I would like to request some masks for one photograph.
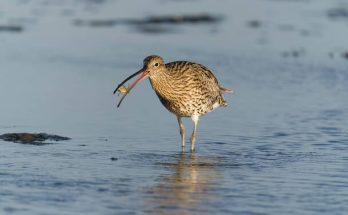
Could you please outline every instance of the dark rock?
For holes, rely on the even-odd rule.
[[[1,135],[0,134],[0,139],[7,141],[13,142],[26,144],[41,145],[47,144],[47,142],[43,142],[47,140],[55,141],[59,141],[70,140],[71,138],[55,135],[48,134],[44,133],[6,133]]]
[[[258,20],[251,20],[247,22],[248,26],[252,28],[258,28],[262,26],[262,22]]]
[[[348,52],[346,52],[342,54],[342,57],[348,60]]]
[[[118,24],[137,25],[160,24],[187,24],[210,23],[216,23],[222,20],[222,16],[215,16],[207,14],[195,14],[191,15],[174,15],[156,16],[152,16],[142,19],[119,19],[97,20],[87,20],[77,19],[72,22],[78,26],[104,27],[110,27],[114,26]]]
[[[210,14],[198,14],[196,15],[185,15],[169,16],[171,15],[165,16],[153,16],[146,19],[142,21],[144,24],[161,24],[165,23],[172,24],[191,23],[213,23],[217,22],[221,20],[221,17],[209,15]]]
[[[7,32],[11,32],[18,33],[23,31],[23,27],[22,26],[12,25],[0,25],[0,32],[5,31]]]
[[[340,19],[342,18],[347,19],[348,17],[348,8],[342,7],[338,7],[340,8],[333,8],[328,10],[327,13],[328,17],[332,19]]]

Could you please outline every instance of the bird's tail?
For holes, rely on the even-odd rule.
[[[225,101],[227,100],[224,100],[223,95],[225,93],[232,93],[235,91],[232,89],[227,88],[220,86],[219,85],[220,93],[220,100],[219,102],[222,107],[225,107],[229,104]]]
[[[234,90],[232,89],[227,88],[220,86],[219,86],[221,94],[222,93],[234,93]]]

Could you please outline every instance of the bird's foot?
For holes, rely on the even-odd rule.
[[[191,153],[195,152],[195,147],[191,147]]]

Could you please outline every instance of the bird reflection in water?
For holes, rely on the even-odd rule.
[[[152,214],[188,214],[204,212],[208,212],[208,204],[211,211],[211,204],[215,202],[217,198],[214,191],[214,185],[218,184],[222,179],[215,166],[218,165],[218,158],[197,157],[194,153],[189,154],[181,153],[173,163],[160,163],[163,166],[173,172],[169,175],[162,176],[157,184],[146,191],[146,205],[144,209]]]

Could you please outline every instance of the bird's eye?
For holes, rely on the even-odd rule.
[[[154,66],[157,67],[159,66],[159,63],[155,63]]]

